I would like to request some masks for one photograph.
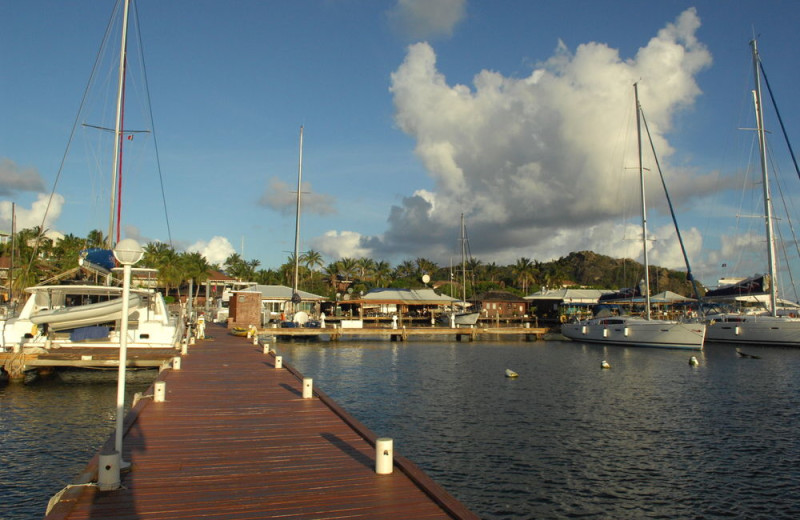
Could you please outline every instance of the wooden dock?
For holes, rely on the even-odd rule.
[[[506,339],[511,338],[521,338],[528,341],[541,339],[549,330],[545,328],[497,327],[476,326],[455,328],[443,327],[401,327],[395,328],[385,327],[344,328],[338,327],[316,328],[266,328],[257,330],[260,336],[289,338],[296,337],[327,339],[331,341],[364,339],[364,338],[387,339],[394,341],[407,341],[413,339],[454,339],[458,341],[471,341],[481,338],[489,337]]]
[[[380,475],[375,472],[375,436],[317,388],[311,397],[303,397],[303,376],[286,364],[276,369],[276,357],[248,338],[230,336],[223,327],[209,326],[206,331],[211,337],[190,347],[176,368],[160,371],[157,382],[165,382],[164,402],[152,400],[155,383],[125,418],[123,457],[132,466],[122,473],[120,489],[100,492],[96,486],[100,453],[113,449],[114,434],[71,485],[55,498],[45,520],[100,519],[257,519],[279,518],[302,519],[391,519],[478,518],[413,464],[395,452],[392,474]]]

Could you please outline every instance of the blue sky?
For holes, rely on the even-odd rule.
[[[750,39],[758,33],[760,50],[790,135],[799,136],[798,67],[800,3],[793,1],[545,1],[513,0],[370,1],[364,0],[248,1],[135,1],[142,52],[129,47],[126,128],[146,131],[125,144],[122,235],[145,242],[170,239],[178,250],[199,250],[216,263],[235,251],[269,269],[282,265],[294,247],[299,126],[304,125],[302,250],[320,250],[327,264],[344,256],[368,256],[393,263],[424,256],[446,266],[458,252],[459,215],[465,212],[472,255],[504,266],[523,256],[544,261],[587,249],[614,256],[639,258],[637,182],[631,153],[632,83],[636,81],[697,277],[712,286],[720,276],[749,275],[762,270],[758,225],[735,218],[742,201],[759,195],[741,190],[752,134],[737,129],[752,125]],[[19,227],[40,226],[50,191],[56,188],[45,228],[84,237],[92,229],[108,229],[110,156],[105,133],[79,125],[64,154],[115,3],[101,0],[0,2],[0,114],[0,231],[10,230],[10,202],[16,203]],[[112,111],[114,49],[103,60],[78,121],[103,126]],[[651,262],[680,268],[681,255],[670,236],[668,220],[653,188],[650,200]],[[785,197],[796,200],[797,189],[788,181]],[[165,191],[169,229],[163,208],[161,183]]]

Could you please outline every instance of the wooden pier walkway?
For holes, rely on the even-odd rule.
[[[166,383],[163,403],[144,395],[125,418],[123,457],[132,466],[122,473],[120,490],[100,491],[96,486],[100,453],[113,450],[114,434],[71,485],[55,498],[45,520],[102,519],[261,519],[278,518],[301,519],[399,519],[478,518],[412,463],[395,452],[393,473],[381,476],[375,472],[375,445],[377,437],[316,388],[311,398],[303,398],[303,377],[291,367],[276,368],[276,357],[246,338],[230,336],[223,327],[209,326],[205,332],[214,337],[199,341],[180,357],[179,367],[161,371],[157,380]]]

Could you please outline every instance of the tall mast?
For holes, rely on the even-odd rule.
[[[634,84],[636,111],[637,133],[638,158],[641,194],[642,231],[643,257],[645,271],[644,278],[645,289],[644,287],[646,309],[645,307],[645,315],[647,320],[651,319],[650,302],[649,277],[649,267],[647,247],[647,219],[645,190],[641,133],[641,109],[638,94],[638,83]]]
[[[764,202],[764,212],[767,244],[768,266],[770,278],[770,296],[771,314],[777,317],[777,287],[774,237],[772,208],[768,174],[765,133],[764,126],[759,67],[760,59],[758,53],[756,39],[751,42],[753,60],[755,89],[753,92],[757,124],[757,129],[759,142]]]
[[[124,92],[126,61],[127,33],[129,8],[130,0],[124,0],[123,19],[121,33],[121,43],[119,67],[117,101],[117,105],[114,140],[114,159],[112,165],[112,179],[110,203],[110,209],[109,226],[107,240],[107,246],[110,250],[113,246],[113,242],[115,218],[115,209],[117,202],[117,195],[118,177],[121,173],[121,167],[122,125],[122,118],[124,98]]]
[[[14,261],[16,245],[16,224],[15,203],[12,201],[11,222],[11,253],[10,258],[9,281],[9,301],[13,302],[14,292]]]
[[[294,256],[294,278],[293,285],[292,302],[296,305],[300,301],[298,290],[299,258],[300,215],[301,213],[301,194],[302,172],[303,146],[303,127],[302,124],[300,128],[299,145],[298,178],[296,205],[296,226],[295,233]]]
[[[464,215],[462,212],[461,217],[461,248],[462,270],[462,295],[463,311],[466,312],[466,284],[467,280],[466,273],[466,237]]]

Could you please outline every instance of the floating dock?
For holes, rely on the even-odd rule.
[[[266,346],[244,337],[231,336],[223,327],[209,326],[205,333],[214,337],[199,341],[174,361],[174,367],[161,371],[151,389],[133,406],[124,421],[123,459],[132,465],[121,473],[120,488],[101,492],[97,485],[101,455],[114,450],[114,433],[73,483],[53,498],[46,520],[107,519],[127,518],[168,520],[194,518],[245,519],[254,518],[333,519],[350,518],[373,519],[475,519],[479,518],[407,459],[393,452],[386,473],[386,443],[356,420]]]
[[[470,341],[490,337],[507,339],[511,338],[521,338],[528,341],[541,339],[543,335],[550,331],[545,328],[513,327],[489,327],[476,326],[455,328],[443,327],[380,327],[347,328],[337,327],[315,328],[266,328],[257,330],[258,336],[284,338],[300,337],[326,339],[331,341],[364,339],[365,338],[388,339],[394,341],[407,341],[413,339],[454,339],[458,341],[466,340]]]

